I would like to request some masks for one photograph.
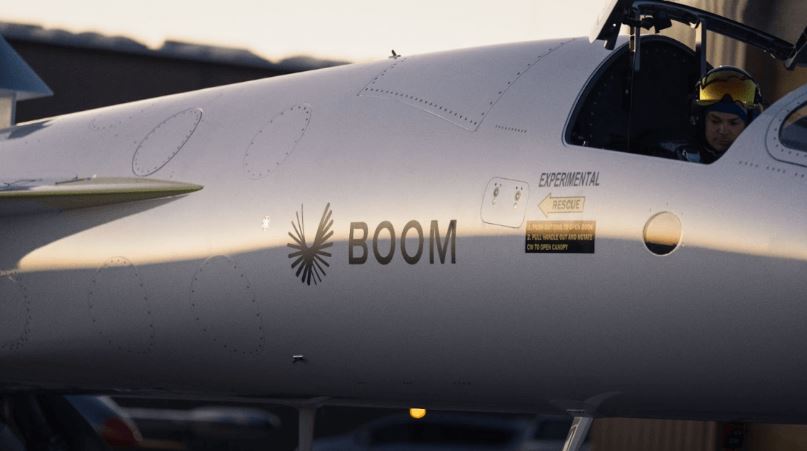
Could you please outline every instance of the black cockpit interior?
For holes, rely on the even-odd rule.
[[[567,132],[566,139],[570,144],[634,153],[651,153],[652,143],[667,139],[692,139],[694,132],[690,119],[693,90],[699,77],[699,60],[692,49],[669,37],[659,35],[641,36],[639,71],[635,71],[633,58],[626,45],[614,52],[595,73],[582,95]]]

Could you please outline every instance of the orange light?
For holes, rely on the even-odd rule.
[[[416,420],[421,419],[426,416],[427,412],[427,410],[422,408],[410,408],[409,410],[409,414],[411,418],[416,419]]]

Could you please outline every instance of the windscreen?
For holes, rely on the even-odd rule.
[[[779,38],[792,44],[796,43],[803,32],[807,23],[807,3],[803,0],[768,0],[764,1],[752,0],[678,0],[671,2],[689,6],[721,16],[743,24]]]

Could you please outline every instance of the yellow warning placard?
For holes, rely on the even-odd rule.
[[[595,253],[596,221],[527,221],[525,248],[525,253]]]

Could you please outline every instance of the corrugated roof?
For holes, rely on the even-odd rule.
[[[196,44],[170,40],[165,42],[161,48],[152,49],[130,38],[119,36],[108,36],[92,32],[74,33],[58,29],[47,29],[37,25],[8,23],[0,22],[0,34],[8,39],[41,43],[70,47],[104,50],[150,56],[203,62],[215,64],[224,64],[242,66],[285,72],[293,72],[328,67],[348,63],[344,61],[323,60],[306,57],[295,57],[273,62],[256,55],[249,50]]]

